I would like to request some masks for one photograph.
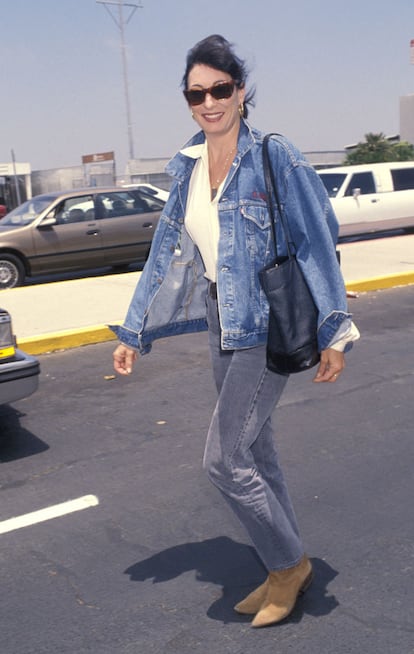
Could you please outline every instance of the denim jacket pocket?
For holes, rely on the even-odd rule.
[[[244,220],[243,229],[247,246],[252,262],[252,268],[259,269],[268,263],[273,256],[274,252],[273,240],[270,220],[271,220],[267,205],[254,203],[242,203],[240,207],[240,212]]]
[[[250,221],[258,228],[262,230],[270,228],[270,217],[267,205],[260,203],[262,204],[247,202],[240,202],[240,210],[242,215],[246,220]]]

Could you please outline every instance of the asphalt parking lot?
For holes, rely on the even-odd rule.
[[[413,476],[413,360],[409,346],[413,338],[414,286],[366,293],[349,300],[363,337],[347,357],[347,368],[339,385],[312,385],[309,372],[291,379],[276,415],[278,444],[306,546],[316,570],[316,581],[284,624],[259,631],[250,629],[249,620],[233,613],[233,605],[265,574],[243,531],[200,469],[204,440],[215,398],[205,334],[159,341],[149,356],[141,358],[132,377],[113,378],[110,342],[40,355],[42,375],[38,393],[12,406],[0,408],[1,438],[0,526],[10,519],[92,495],[99,501],[87,508],[2,534],[2,651],[8,654],[57,654],[206,653],[247,654],[258,649],[264,653],[333,654],[414,654],[412,569],[414,536],[412,516]]]

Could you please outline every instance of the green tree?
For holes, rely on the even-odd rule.
[[[383,133],[376,134],[372,133],[365,134],[365,142],[360,142],[353,151],[348,154],[344,162],[347,165],[369,163],[375,163],[393,161],[403,161],[414,160],[414,146],[405,141],[392,144]]]
[[[406,141],[401,141],[393,145],[393,149],[396,156],[395,159],[397,161],[409,161],[414,160],[414,146]]]

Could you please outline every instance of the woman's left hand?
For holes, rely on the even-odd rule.
[[[336,382],[345,366],[345,360],[344,353],[331,348],[322,351],[319,366],[316,375],[313,380],[315,382]]]

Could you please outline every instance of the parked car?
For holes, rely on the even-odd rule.
[[[110,188],[92,188],[62,192],[54,192],[36,196],[22,204],[0,220],[0,289],[11,288],[22,284],[27,276],[56,273],[110,266],[124,266],[145,260],[148,255],[154,231],[165,202],[140,189],[114,187]]]
[[[6,310],[0,308],[0,405],[14,402],[30,395],[38,389],[38,382],[40,370],[39,363],[35,357],[31,356],[16,348],[12,327],[10,315]]]
[[[393,229],[401,229],[411,230],[414,226],[414,162],[393,162],[387,163],[354,165],[317,170],[327,190],[340,225],[340,236],[348,236],[375,232]]]

